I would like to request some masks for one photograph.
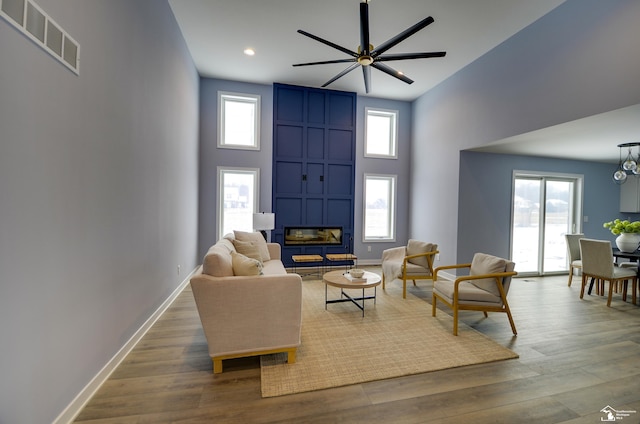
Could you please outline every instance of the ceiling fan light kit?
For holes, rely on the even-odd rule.
[[[408,84],[414,82],[402,73],[381,62],[443,57],[447,52],[430,52],[384,55],[385,52],[432,23],[434,19],[430,16],[403,31],[375,48],[369,41],[369,29],[368,0],[364,0],[360,5],[360,46],[354,51],[302,30],[298,30],[299,33],[351,56],[351,58],[294,64],[294,67],[326,64],[351,63],[348,67],[321,86],[325,87],[358,67],[362,67],[366,94],[370,92],[371,85],[370,78],[370,68],[372,67],[379,70]]]

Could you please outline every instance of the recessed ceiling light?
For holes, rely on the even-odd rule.
[[[250,56],[256,55],[255,54],[255,50],[251,48],[247,48],[244,50],[244,54]]]

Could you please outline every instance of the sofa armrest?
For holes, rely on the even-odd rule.
[[[281,247],[279,243],[267,243],[267,247],[270,255],[270,259],[273,260],[281,260]]]
[[[208,344],[210,357],[298,346],[300,343],[301,316],[302,310],[302,279],[296,274],[222,277],[214,277],[198,272],[190,281],[199,314]]]

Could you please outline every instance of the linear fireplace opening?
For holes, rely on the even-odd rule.
[[[309,245],[343,245],[343,231],[342,227],[330,226],[306,226],[304,227],[284,227],[284,244],[289,246],[294,245],[300,246]]]

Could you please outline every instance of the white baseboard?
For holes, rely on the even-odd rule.
[[[95,376],[91,380],[53,422],[53,424],[65,424],[73,422],[77,416],[101,386],[137,344],[153,325],[175,300],[188,284],[192,276],[198,268],[196,268],[184,279],[174,291],[147,320]]]

